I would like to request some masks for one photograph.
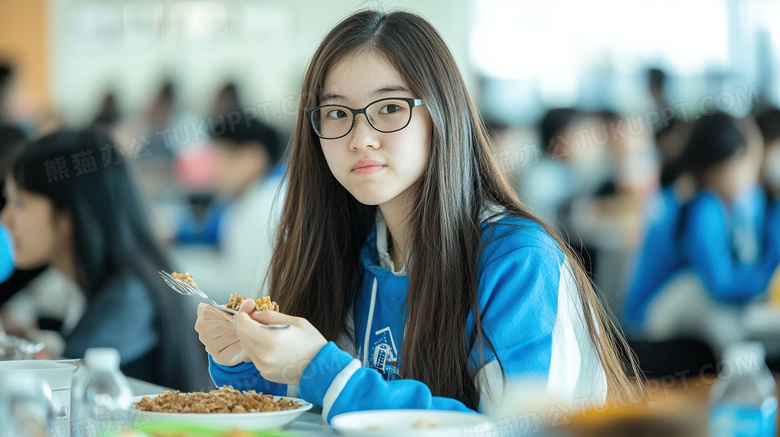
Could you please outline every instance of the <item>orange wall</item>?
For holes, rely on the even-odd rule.
[[[0,0],[0,61],[11,61],[15,66],[17,79],[22,88],[22,112],[43,110],[48,107],[50,102],[49,89],[49,74],[50,70],[48,53],[47,14],[48,0]]]

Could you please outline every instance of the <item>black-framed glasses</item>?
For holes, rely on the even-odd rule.
[[[424,105],[423,99],[414,98],[384,98],[372,102],[362,109],[355,109],[340,105],[324,105],[307,109],[305,113],[316,134],[323,139],[337,139],[348,135],[354,126],[357,114],[364,114],[371,126],[376,130],[383,133],[395,132],[403,129],[410,123],[412,115],[412,109],[417,106]]]

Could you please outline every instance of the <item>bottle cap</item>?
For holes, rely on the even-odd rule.
[[[766,357],[766,353],[765,346],[760,342],[739,342],[727,346],[724,351],[722,359],[727,360],[732,360],[739,359],[746,362],[755,360],[757,359],[759,363],[763,364]]]
[[[115,348],[91,348],[86,350],[85,355],[85,363],[88,368],[96,370],[105,370],[112,371],[119,368],[120,360],[120,354]]]

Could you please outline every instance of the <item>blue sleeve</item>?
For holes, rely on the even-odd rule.
[[[518,247],[514,238],[504,236],[504,241],[492,247],[479,280],[479,295],[483,329],[491,341],[507,377],[514,375],[529,375],[547,379],[552,352],[553,330],[556,322],[558,297],[564,255],[556,246],[540,245]],[[470,359],[475,369],[479,364],[478,351],[473,350]],[[495,358],[490,351],[485,350],[486,359],[489,363]],[[474,324],[471,316],[468,325],[469,332],[473,329]]]
[[[334,415],[354,411],[385,409],[425,409],[467,411],[472,411],[459,401],[453,399],[433,396],[429,388],[421,382],[413,380],[403,380],[385,381],[376,370],[362,367],[359,361],[337,347],[334,343],[330,342],[321,349],[305,370],[300,381],[299,394],[301,398],[323,408],[323,415],[329,423]]]
[[[0,224],[0,282],[4,281],[9,277],[10,277],[14,270],[13,256],[12,239],[8,230],[1,222]]]
[[[263,378],[252,362],[244,362],[234,366],[226,366],[216,363],[209,354],[209,372],[212,379],[217,387],[226,386],[231,386],[235,389],[240,391],[251,390],[277,396],[287,396],[287,385],[268,381]]]
[[[731,233],[727,221],[726,211],[722,203],[712,193],[704,193],[692,200],[685,221],[682,239],[683,252],[688,262],[701,277],[714,297],[724,302],[744,302],[764,292],[778,263],[776,245],[770,240],[762,257],[755,265],[748,266],[737,263],[732,255],[730,237]]]

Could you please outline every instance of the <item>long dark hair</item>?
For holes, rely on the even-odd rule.
[[[415,189],[415,205],[408,219],[412,245],[401,376],[422,381],[437,395],[457,399],[476,409],[480,395],[469,368],[468,357],[471,345],[493,347],[482,328],[477,292],[478,277],[477,266],[481,255],[479,215],[484,205],[491,202],[506,208],[512,215],[536,221],[555,238],[572,264],[591,338],[603,364],[611,389],[617,392],[632,386],[616,353],[615,341],[625,341],[611,334],[616,329],[582,269],[560,237],[523,206],[498,169],[483,122],[469,96],[457,66],[443,39],[427,21],[411,13],[363,11],[352,15],[336,26],[326,37],[312,58],[305,76],[288,170],[289,184],[271,267],[271,295],[285,312],[308,319],[328,339],[335,340],[350,332],[345,322],[356,295],[361,273],[359,253],[374,222],[376,207],[361,204],[332,176],[318,141],[301,111],[318,104],[318,95],[330,68],[346,57],[367,49],[383,56],[396,67],[415,96],[423,99],[432,119],[431,145],[426,169]],[[466,321],[470,313],[475,318],[474,341],[466,343]]]
[[[189,362],[188,357],[199,356],[197,340],[192,331],[185,331],[181,314],[164,314],[181,306],[181,300],[171,291],[165,289],[155,271],[162,269],[170,271],[170,263],[156,242],[141,199],[127,162],[121,162],[120,150],[106,134],[96,130],[66,131],[51,134],[37,140],[22,149],[13,161],[11,171],[14,181],[20,188],[47,197],[56,210],[69,214],[73,225],[75,279],[84,293],[88,305],[110,280],[120,275],[126,275],[142,282],[159,311],[156,320],[161,337],[159,348],[159,382],[171,387],[193,389],[199,385],[197,365]]]

